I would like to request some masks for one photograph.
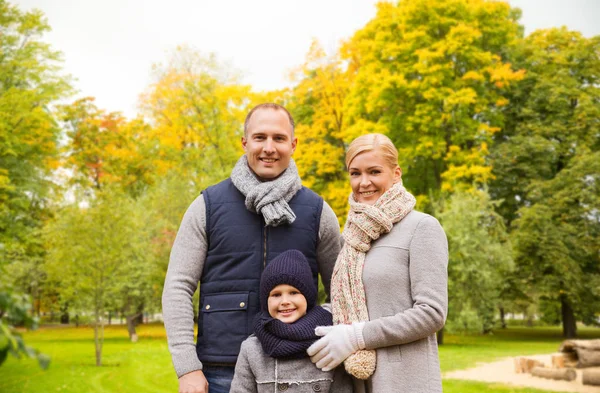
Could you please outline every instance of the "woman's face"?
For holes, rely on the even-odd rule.
[[[397,165],[393,168],[383,159],[381,153],[377,149],[360,153],[350,162],[349,169],[351,187],[357,202],[372,205],[390,188],[401,179],[401,169]]]

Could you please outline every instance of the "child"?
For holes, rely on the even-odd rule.
[[[311,361],[306,352],[307,348],[318,339],[314,332],[316,326],[328,326],[332,324],[332,314],[316,305],[317,291],[308,262],[302,253],[296,250],[288,250],[276,257],[268,264],[263,272],[260,283],[260,299],[261,311],[255,321],[254,334],[243,342],[236,365],[230,393],[263,392],[352,392],[352,382],[342,368],[326,372],[319,370]]]

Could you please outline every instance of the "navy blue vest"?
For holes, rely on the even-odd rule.
[[[229,178],[219,183],[206,189],[203,193],[206,206],[206,228],[208,244],[208,251],[201,279],[198,323],[197,352],[200,361],[208,363],[235,363],[243,340],[253,333],[253,319],[260,310],[259,299],[259,287],[261,274],[265,266],[275,257],[285,250],[292,249],[300,250],[307,258],[311,267],[315,284],[317,286],[318,274],[316,253],[323,198],[303,186],[288,203],[296,215],[294,223],[277,227],[267,227],[262,216],[246,209],[244,195],[239,192]]]

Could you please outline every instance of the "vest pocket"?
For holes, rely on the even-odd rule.
[[[210,337],[211,345],[232,353],[224,353],[221,355],[229,355],[236,356],[241,342],[249,336],[247,329],[248,323],[248,304],[249,292],[230,292],[226,293],[205,294],[202,305],[201,304],[202,318],[202,333],[204,337]]]

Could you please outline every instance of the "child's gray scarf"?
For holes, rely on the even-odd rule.
[[[235,187],[246,197],[245,201],[245,205],[248,210],[263,215],[266,225],[275,227],[285,223],[289,224],[293,223],[296,217],[288,203],[292,198],[302,187],[295,163],[291,158],[288,168],[281,173],[279,177],[270,181],[261,182],[249,167],[246,155],[243,155],[238,161],[232,171],[231,175],[231,179]]]

